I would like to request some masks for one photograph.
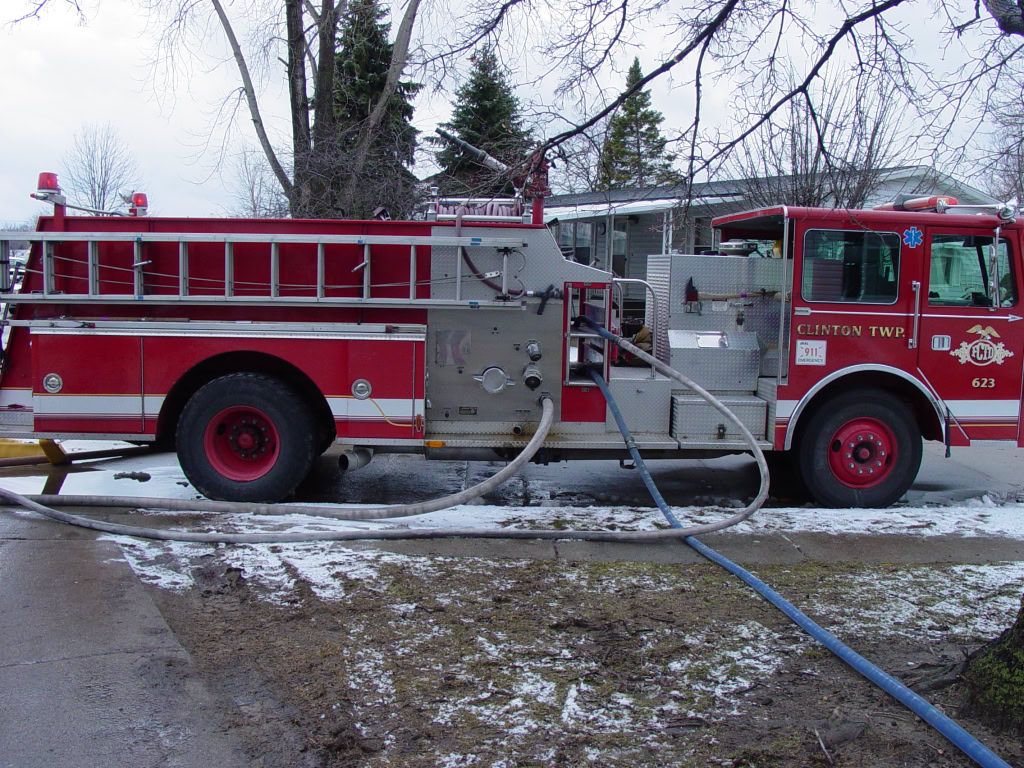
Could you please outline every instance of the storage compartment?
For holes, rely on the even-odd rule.
[[[671,390],[679,386],[675,381],[661,374],[652,379],[650,368],[623,368],[612,368],[608,387],[631,432],[668,434],[670,427],[671,403]],[[618,428],[609,409],[606,422],[609,431],[617,432]]]
[[[669,366],[689,377],[708,390],[752,393],[756,390],[757,382],[761,367],[759,342],[755,333],[734,332],[670,330],[668,334],[669,346]]]
[[[698,395],[676,394],[672,396],[672,417],[671,436],[682,442],[737,441],[743,439],[736,425]],[[757,439],[764,439],[767,402],[755,396],[725,396],[717,398],[735,414]]]

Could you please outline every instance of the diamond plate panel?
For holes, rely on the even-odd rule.
[[[669,433],[671,409],[671,390],[679,385],[671,379],[660,374],[655,379],[649,378],[649,369],[632,369],[643,377],[613,377],[608,382],[608,387],[631,432],[660,433],[665,435]],[[606,420],[606,426],[609,431],[617,431],[617,425],[609,410]]]
[[[719,331],[740,330],[756,333],[767,348],[777,346],[780,306],[773,296],[781,291],[783,264],[782,260],[743,257],[673,254],[648,257],[647,280],[654,286],[667,315],[665,330],[676,329]],[[700,296],[766,292],[767,296],[747,296],[744,301],[742,326],[739,322],[739,308],[728,306],[728,302],[703,298],[701,312],[686,313],[685,288],[691,277]],[[791,283],[791,269],[786,273]]]
[[[767,415],[766,422],[767,428],[766,439],[772,440],[774,436],[774,427],[776,419],[777,405],[777,391],[778,387],[777,380],[774,378],[759,378],[758,382],[756,395],[767,402]]]
[[[713,391],[730,391],[751,393],[755,391],[760,370],[760,350],[757,336],[749,332],[732,333],[712,331],[670,330],[668,334],[670,350],[670,366],[688,376],[706,389]]]
[[[657,334],[657,358],[663,362],[668,363],[669,359],[668,331],[669,327],[671,272],[673,256],[668,255],[650,255],[647,260],[647,281],[652,287],[658,300],[658,315],[654,318],[654,311],[651,301],[646,306],[645,324]]]
[[[672,423],[671,434],[683,444],[691,441],[738,440],[742,438],[735,425],[699,396],[678,394],[672,396]],[[720,397],[721,402],[732,411],[757,439],[764,439],[765,435],[766,402],[754,395],[743,396]],[[720,433],[718,425],[724,425],[725,429],[724,433]]]
[[[13,426],[30,426],[34,424],[34,417],[32,409],[22,409],[17,411],[6,411],[0,412],[0,427]]]

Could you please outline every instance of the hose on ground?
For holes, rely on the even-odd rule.
[[[586,316],[579,317],[602,337],[647,363],[656,370],[690,389],[711,405],[735,426],[749,446],[757,464],[760,476],[759,492],[749,505],[733,516],[714,525],[719,526],[711,530],[717,530],[734,525],[748,518],[763,505],[769,495],[769,471],[765,457],[753,435],[737,416],[717,398],[690,378],[637,347],[622,337],[612,333]],[[638,457],[632,437],[626,437],[628,431],[620,414],[615,418],[634,460]],[[618,411],[602,379],[592,370],[591,375],[598,383],[613,414]],[[667,515],[675,527],[681,527],[669,509]],[[664,513],[668,508],[663,499],[659,506]],[[652,480],[648,488],[653,494],[657,492]],[[660,492],[655,500],[660,499]]]
[[[547,540],[573,540],[640,543],[679,539],[687,536],[715,532],[745,520],[762,505],[768,493],[768,469],[762,454],[749,430],[719,401],[686,377],[658,361],[677,380],[693,389],[723,413],[744,434],[758,462],[761,483],[759,493],[747,507],[732,516],[713,523],[651,531],[548,530],[540,529],[525,530],[458,528],[389,529],[277,533],[230,534],[217,532],[201,533],[165,530],[104,522],[55,510],[52,506],[109,506],[207,512],[276,515],[304,514],[343,520],[377,520],[425,514],[468,502],[492,490],[521,469],[537,452],[546,438],[554,418],[554,407],[550,398],[544,398],[542,418],[534,435],[522,452],[503,469],[487,480],[464,491],[431,501],[417,504],[343,509],[319,506],[270,505],[244,503],[161,499],[142,497],[44,495],[24,496],[0,487],[0,498],[61,522],[113,534],[161,540],[209,543],[247,544],[367,540],[402,540],[452,538]],[[608,334],[613,341],[634,354],[642,352],[624,339]],[[630,453],[638,457],[634,443]]]
[[[265,504],[256,503],[118,496],[90,495],[29,495],[25,497],[41,505],[70,506],[128,507],[215,513],[243,513],[266,516],[281,515],[309,515],[348,521],[377,520],[420,515],[467,503],[492,491],[518,472],[534,457],[549,433],[554,417],[554,406],[549,396],[542,399],[542,415],[536,431],[521,452],[501,470],[483,481],[459,492],[425,502],[374,507],[356,507],[340,508],[317,505]],[[0,496],[9,493],[0,487]]]
[[[700,554],[742,580],[756,592],[853,669],[890,695],[928,723],[955,746],[984,768],[1011,768],[1007,764],[954,721],[920,696],[855,652],[748,571],[705,545],[693,536],[686,535],[683,541]],[[681,525],[659,492],[643,460],[635,448],[635,443],[604,381],[596,372],[591,372],[592,377],[603,393],[648,490],[673,529],[681,529]]]

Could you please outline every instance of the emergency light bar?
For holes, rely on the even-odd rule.
[[[950,196],[937,196],[911,197],[907,195],[897,195],[896,199],[890,202],[875,206],[874,210],[917,211],[933,211],[941,213],[948,207],[958,205],[958,200]]]
[[[912,197],[908,195],[899,194],[894,201],[875,206],[874,210],[888,210],[913,212],[932,211],[939,213],[952,212],[951,209],[962,210],[974,210],[980,212],[992,211],[1004,221],[1014,221],[1018,210],[1018,200],[1014,199],[1004,203],[980,204],[960,204],[956,198],[949,196]]]

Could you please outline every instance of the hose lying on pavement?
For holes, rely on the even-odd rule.
[[[113,534],[174,541],[245,544],[329,541],[458,538],[572,540],[619,542],[647,542],[675,539],[718,531],[746,520],[762,505],[768,494],[768,468],[756,441],[740,420],[719,401],[688,378],[656,360],[658,368],[706,399],[740,430],[749,444],[758,464],[761,479],[759,493],[749,505],[735,514],[718,522],[656,531],[529,530],[457,528],[389,529],[306,532],[302,533],[254,533],[238,534],[173,531],[110,523],[58,511],[47,505],[127,507],[189,511],[284,515],[303,514],[351,521],[385,519],[423,514],[466,503],[492,490],[521,469],[537,452],[546,438],[554,418],[553,402],[547,397],[542,399],[542,416],[536,432],[520,454],[503,469],[484,482],[458,493],[424,503],[378,507],[346,508],[161,499],[140,497],[42,495],[24,496],[0,487],[1,498],[61,522]],[[644,354],[621,338],[612,336],[632,352]]]

